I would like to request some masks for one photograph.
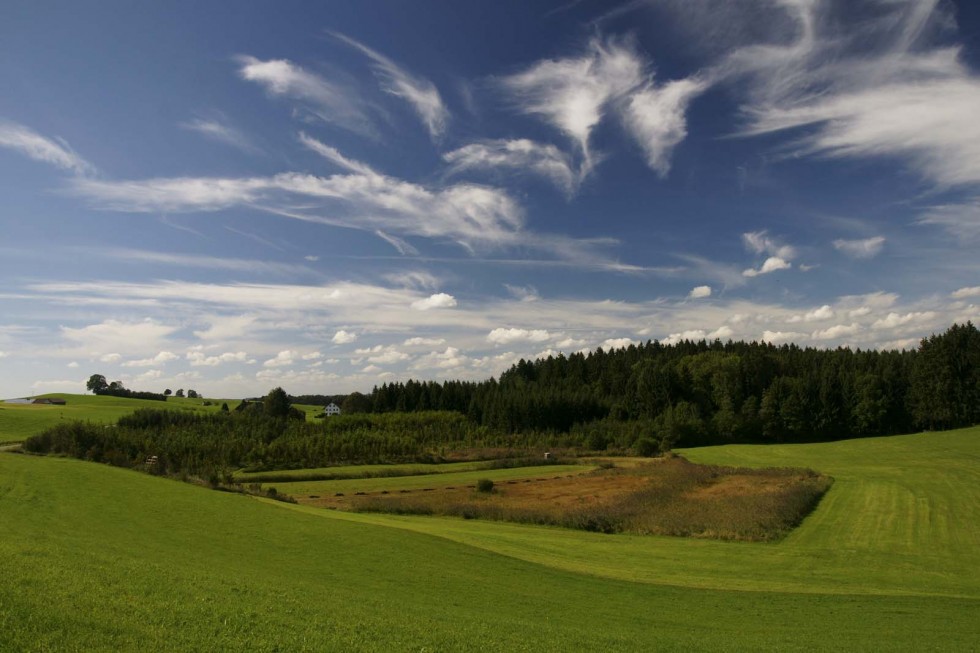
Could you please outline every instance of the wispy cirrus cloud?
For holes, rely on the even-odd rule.
[[[852,240],[840,239],[833,241],[834,248],[846,255],[853,258],[863,259],[872,258],[880,253],[884,247],[885,239],[883,236],[870,237],[872,238]]]
[[[707,82],[694,78],[673,81],[657,85],[648,58],[640,53],[631,39],[601,39],[597,37],[590,40],[583,54],[576,57],[540,61],[523,71],[503,78],[499,81],[515,100],[521,112],[540,116],[575,141],[582,158],[579,176],[586,176],[597,163],[589,142],[592,132],[610,112],[618,115],[626,131],[643,149],[648,165],[662,178],[669,172],[671,151],[686,137],[686,110],[691,100],[707,87]]]
[[[579,172],[575,169],[569,156],[553,145],[539,143],[526,139],[498,139],[471,143],[452,151],[443,154],[443,159],[449,166],[449,172],[454,174],[470,170],[492,170],[506,168],[528,172],[548,180],[569,196],[575,193],[581,180]]]
[[[358,41],[340,33],[330,32],[332,36],[359,51],[374,62],[374,69],[380,80],[383,90],[408,102],[426,127],[431,137],[437,140],[445,134],[450,117],[450,113],[446,107],[436,86],[429,80],[409,73],[389,58]]]
[[[237,56],[239,76],[244,80],[254,82],[263,87],[269,95],[286,97],[303,102],[308,111],[322,120],[359,134],[374,137],[376,133],[370,105],[363,100],[359,91],[349,84],[330,80],[286,59],[272,59],[264,61],[248,55]]]
[[[253,154],[260,151],[250,138],[241,131],[233,126],[222,116],[210,118],[195,118],[191,120],[179,123],[180,128],[198,133],[209,139],[235,148],[243,152]]]
[[[53,139],[46,137],[27,127],[16,123],[0,119],[0,147],[14,150],[27,157],[62,169],[78,175],[87,175],[96,173],[96,168],[72,150],[68,143],[61,139]]]

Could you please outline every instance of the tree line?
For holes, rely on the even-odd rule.
[[[497,378],[481,382],[408,381],[382,384],[368,395],[350,396],[341,403],[343,410],[378,413],[447,410],[463,412],[474,423],[500,432],[547,431],[593,435],[595,440],[617,440],[616,431],[629,424],[632,433],[641,425],[647,437],[667,447],[736,442],[801,442],[904,433],[920,429],[949,429],[980,423],[980,331],[969,321],[922,340],[917,350],[898,351],[854,350],[844,347],[831,350],[756,342],[686,341],[669,345],[653,341],[615,350],[553,356],[533,361],[521,360]]]

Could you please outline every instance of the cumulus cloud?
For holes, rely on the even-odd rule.
[[[762,337],[763,341],[772,343],[774,344],[782,342],[794,342],[807,337],[807,334],[790,331],[778,331],[764,330]]]
[[[453,296],[446,293],[437,293],[426,298],[412,302],[411,307],[413,310],[424,311],[432,309],[457,307],[457,301]]]
[[[450,115],[436,87],[430,80],[410,74],[387,57],[359,42],[347,36],[334,32],[335,37],[361,52],[374,62],[374,69],[380,80],[382,89],[387,92],[408,102],[426,127],[434,140],[440,138],[446,130]]]
[[[437,346],[445,343],[445,339],[440,338],[411,337],[413,338],[406,339],[403,343],[404,346],[414,347],[421,346],[426,346],[428,347]]]
[[[192,348],[192,350],[187,352],[186,357],[191,366],[198,367],[198,366],[213,367],[226,363],[233,362],[247,362],[247,354],[241,351],[237,352],[227,352],[217,355],[209,356],[204,353],[201,348]]]
[[[297,356],[297,352],[290,350],[282,350],[275,357],[267,360],[263,364],[264,367],[283,367],[291,365],[294,363]]]
[[[952,298],[961,299],[980,296],[980,286],[975,286],[973,287],[967,287],[961,288],[951,293]]]
[[[532,330],[517,328],[495,328],[488,334],[486,340],[496,345],[502,345],[517,342],[542,342],[552,338],[551,334],[546,330]]]
[[[357,340],[357,336],[355,333],[344,330],[338,330],[331,339],[334,344],[348,344]]]
[[[663,344],[672,345],[685,341],[692,341],[724,339],[730,338],[735,332],[729,327],[724,325],[708,333],[703,329],[690,329],[682,332],[669,334],[662,342]]]
[[[864,239],[848,240],[840,239],[833,241],[833,246],[839,251],[850,257],[862,259],[874,257],[882,251],[885,242],[885,238],[880,236]]]
[[[797,314],[790,317],[786,322],[790,323],[808,322],[825,320],[833,318],[835,314],[834,310],[828,305],[824,305],[820,307],[802,314]],[[857,311],[851,311],[851,317],[857,317]],[[870,312],[869,308],[866,312]]]
[[[841,324],[835,325],[823,330],[814,331],[810,337],[815,340],[829,340],[843,337],[852,336],[860,332],[862,329],[861,325],[857,323],[852,323],[848,325]]]
[[[109,353],[103,355],[99,357],[100,362],[111,363],[117,362],[122,359],[122,355],[118,353]]]
[[[711,287],[706,285],[694,287],[688,294],[688,298],[693,299],[703,298],[710,297],[712,293]]]
[[[780,270],[792,268],[792,264],[781,258],[776,256],[772,256],[767,258],[761,267],[757,269],[751,268],[746,269],[741,273],[746,277],[755,277],[761,275],[766,274]]]
[[[168,326],[151,319],[133,322],[127,322],[110,319],[97,324],[80,327],[61,327],[61,333],[63,337],[77,344],[92,355],[113,352],[144,354],[150,351],[163,349],[160,345],[169,336],[176,331],[176,327]]]
[[[156,355],[149,358],[128,361],[122,364],[122,367],[151,367],[164,364],[171,361],[178,360],[179,356],[169,351],[161,351]]]
[[[883,318],[876,320],[871,326],[872,329],[891,329],[913,323],[929,322],[936,317],[936,313],[931,311],[925,312],[909,312],[904,314],[900,314],[896,312],[890,312]]]
[[[599,346],[606,350],[611,350],[620,349],[628,347],[632,344],[635,344],[633,340],[629,338],[611,338],[603,341]]]
[[[28,127],[0,119],[0,147],[11,149],[36,161],[43,162],[79,175],[94,174],[95,168],[72,150],[66,142],[60,139],[54,140],[43,136]]]
[[[426,369],[434,369],[449,370],[463,367],[469,364],[471,360],[469,357],[461,353],[459,349],[454,347],[447,347],[443,352],[433,352],[427,355],[420,357],[412,366],[413,369],[421,370]]]

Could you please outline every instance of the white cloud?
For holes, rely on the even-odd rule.
[[[788,323],[810,322],[830,319],[834,317],[835,311],[828,305],[824,305],[820,307],[803,314],[794,315],[787,320]],[[851,311],[851,317],[857,317],[856,311]]]
[[[60,330],[63,337],[77,344],[91,355],[99,355],[111,353],[144,354],[150,351],[163,349],[162,345],[166,338],[176,331],[177,327],[168,326],[150,319],[134,322],[127,322],[111,319],[99,323],[78,328],[62,326]]]
[[[853,323],[849,325],[839,324],[823,330],[819,330],[812,333],[811,336],[814,340],[831,340],[854,335],[860,332],[862,328],[858,323]]]
[[[321,352],[317,351],[313,351],[302,355],[301,359],[306,361],[313,360],[319,360],[322,356]]]
[[[807,334],[790,331],[773,331],[767,330],[763,332],[762,339],[763,341],[772,343],[774,344],[782,342],[793,342],[807,337]]]
[[[644,150],[648,166],[661,177],[666,177],[671,167],[670,157],[674,149],[687,135],[687,130],[685,113],[690,102],[707,88],[707,84],[702,80],[691,78],[671,82],[661,87],[656,87],[651,83],[635,93],[628,100],[624,114],[625,125]]]
[[[427,298],[412,302],[411,307],[413,310],[424,311],[432,309],[457,307],[457,300],[451,295],[444,293],[438,293],[432,295]]]
[[[616,111],[625,129],[643,149],[649,166],[662,177],[669,171],[671,150],[686,136],[685,111],[690,101],[707,87],[707,83],[698,79],[675,80],[659,86],[655,84],[647,58],[639,53],[631,40],[621,40],[592,38],[581,56],[561,59],[539,61],[526,70],[502,79],[502,84],[515,98],[521,111],[538,115],[576,142],[583,158],[579,178],[586,176],[596,163],[589,144],[592,132],[609,111]]]
[[[241,351],[237,352],[227,352],[214,356],[208,356],[202,352],[199,348],[195,348],[186,353],[186,358],[189,362],[191,366],[198,367],[198,366],[213,367],[226,363],[233,362],[246,362],[247,358],[247,354]]]
[[[874,257],[882,251],[885,242],[885,238],[880,236],[865,239],[849,240],[840,239],[833,241],[833,246],[839,251],[850,257],[863,259]]]
[[[368,362],[377,365],[387,365],[402,362],[410,359],[411,356],[392,347],[389,347],[384,349],[381,353],[367,357]]]
[[[750,277],[754,277],[780,270],[792,268],[790,263],[777,256],[773,256],[766,259],[762,266],[758,269],[748,268],[742,272],[743,276]]]
[[[234,127],[221,120],[213,119],[196,118],[179,124],[181,128],[199,133],[210,139],[236,148],[247,153],[253,153],[259,151],[247,136]]]
[[[532,286],[517,286],[508,284],[504,284],[504,286],[511,295],[522,302],[531,302],[540,299],[537,289]]]
[[[314,262],[319,261],[320,257],[315,255],[308,255],[304,256],[304,260],[306,260],[310,262]]]
[[[443,102],[438,90],[430,80],[412,75],[383,55],[353,39],[335,32],[333,35],[363,53],[375,63],[374,68],[380,79],[383,90],[408,102],[425,125],[433,139],[438,139],[444,134],[451,115]]]
[[[571,195],[577,190],[580,178],[569,157],[554,145],[537,143],[527,139],[499,139],[472,143],[443,154],[443,160],[447,162],[451,173],[457,173],[468,170],[511,168],[525,171],[547,179],[565,193]]]
[[[80,367],[79,363],[77,361],[73,361],[69,363],[68,362],[67,367],[74,369]],[[2,358],[4,354],[0,351],[0,358]]]
[[[551,334],[546,330],[532,330],[517,328],[494,328],[487,336],[486,340],[496,345],[509,344],[515,342],[542,342],[552,338]]]
[[[81,175],[95,173],[95,168],[74,152],[66,142],[60,140],[56,141],[43,136],[25,126],[0,119],[0,147],[12,149],[32,159]]]
[[[761,231],[743,233],[742,239],[747,249],[757,254],[765,254],[785,260],[791,260],[796,256],[796,252],[795,248],[769,236],[766,230]]]
[[[302,144],[314,152],[325,158],[344,170],[358,174],[368,176],[377,176],[377,173],[368,165],[359,161],[353,160],[346,157],[336,149],[325,144],[314,138],[308,136],[303,132],[299,132],[299,139]]]
[[[620,349],[628,347],[632,344],[635,344],[633,340],[629,338],[611,338],[603,341],[599,346],[607,351],[616,349]]]
[[[958,203],[952,203],[930,207],[919,217],[918,224],[933,224],[942,227],[950,234],[958,239],[972,241],[980,239],[980,195]]]
[[[336,344],[346,344],[351,343],[357,340],[357,336],[355,333],[344,330],[338,330],[332,338],[332,342]]]
[[[448,347],[442,352],[433,352],[425,356],[420,357],[412,366],[413,369],[421,370],[426,369],[437,369],[448,370],[465,366],[469,364],[471,360],[469,357],[461,353],[459,349],[454,347]]]
[[[936,317],[936,313],[930,311],[926,312],[911,312],[904,314],[900,314],[895,312],[891,312],[885,317],[875,321],[871,326],[872,329],[891,329],[913,323],[918,323],[931,321]]]
[[[355,89],[312,73],[292,62],[284,59],[263,61],[250,56],[242,56],[237,59],[240,65],[239,74],[241,78],[261,85],[269,95],[288,97],[308,103],[308,110],[324,121],[364,135],[372,135],[376,132],[367,112],[367,107]]]
[[[247,315],[238,315],[234,316],[214,316],[209,318],[210,326],[204,330],[193,331],[194,335],[203,340],[222,340],[226,341],[231,339],[240,337],[246,334],[252,329],[255,324],[256,320],[255,316]]]
[[[118,353],[109,353],[103,355],[99,357],[100,362],[111,363],[115,363],[122,359],[122,355]]]
[[[967,287],[961,288],[951,293],[952,298],[961,299],[980,296],[980,286],[976,286],[974,287]]]
[[[445,343],[445,339],[440,338],[411,337],[413,338],[406,339],[403,343],[404,346],[426,346],[428,347],[437,346]]]
[[[283,367],[291,365],[294,363],[297,356],[297,352],[290,350],[282,350],[274,358],[266,360],[262,365],[266,367]]]
[[[711,287],[706,285],[701,285],[703,286],[698,286],[692,289],[688,295],[688,298],[694,299],[710,297],[712,293]]]
[[[555,346],[561,350],[575,350],[583,347],[588,344],[586,340],[573,338],[565,338],[555,343]]]
[[[161,365],[174,360],[178,360],[180,356],[168,351],[161,351],[156,355],[149,358],[128,361],[122,364],[122,367],[152,367],[157,365]]]

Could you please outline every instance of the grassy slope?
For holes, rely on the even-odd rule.
[[[276,487],[279,492],[300,496],[314,494],[325,496],[338,492],[349,493],[360,491],[368,492],[389,491],[402,489],[415,490],[430,488],[460,487],[475,484],[480,479],[490,479],[496,482],[504,482],[508,480],[547,478],[583,473],[595,469],[595,465],[554,464],[556,465],[436,473],[414,476],[368,478],[364,479],[345,479],[318,481],[271,482],[263,485]]]
[[[65,406],[0,403],[0,444],[21,441],[62,421],[80,420],[101,423],[111,423],[120,417],[131,413],[139,408],[174,409],[213,412],[220,410],[221,404],[226,401],[233,410],[240,400],[209,399],[213,405],[203,406],[204,399],[194,399],[170,397],[166,402],[79,394],[45,394],[38,397],[59,397],[68,401]],[[317,412],[322,411],[322,407],[299,406],[307,415],[308,420]]]
[[[440,536],[521,559],[567,570],[614,578],[692,587],[820,593],[944,595],[980,599],[980,427],[957,431],[808,445],[734,446],[690,450],[683,453],[697,462],[745,465],[811,467],[834,477],[836,482],[814,513],[792,534],[780,543],[767,544],[561,532],[518,525],[436,518],[354,514],[329,511],[328,518],[389,525]]]
[[[787,592],[700,589],[588,576],[419,533],[329,517],[337,513],[305,514],[240,496],[214,492],[132,472],[71,460],[2,454],[0,458],[0,579],[0,650],[507,650],[795,650],[966,649],[976,644],[978,600],[945,597],[808,594],[804,583]],[[555,529],[522,527],[524,533],[560,543],[577,534]],[[662,538],[646,538],[646,553],[654,553],[670,542]],[[764,557],[745,573],[766,576],[769,562]],[[711,553],[724,566],[725,547]],[[594,541],[616,543],[620,537],[605,537]],[[695,546],[695,559],[705,554]]]

